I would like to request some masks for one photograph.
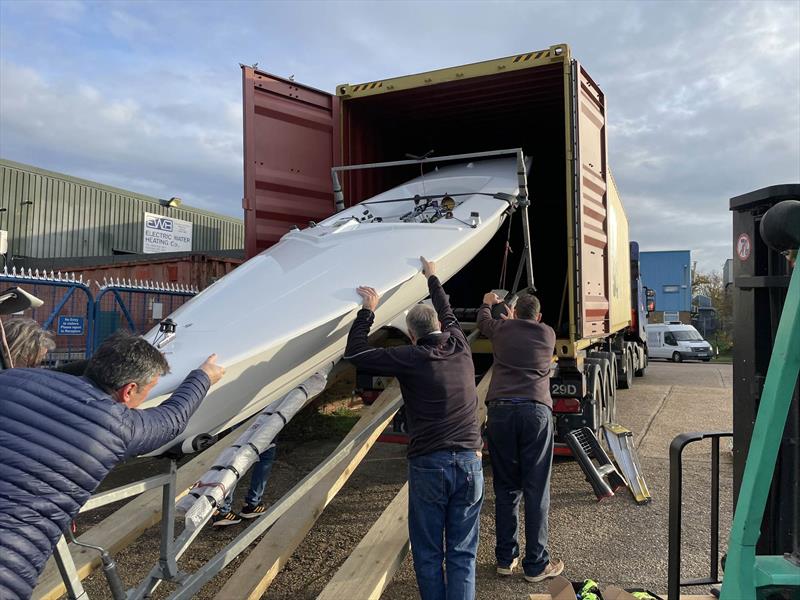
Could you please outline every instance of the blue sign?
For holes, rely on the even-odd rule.
[[[58,322],[57,335],[84,335],[84,317],[72,316],[58,316]]]

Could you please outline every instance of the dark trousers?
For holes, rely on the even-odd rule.
[[[553,431],[552,412],[548,406],[534,402],[489,405],[487,436],[493,475],[493,484],[496,500],[496,559],[498,565],[507,566],[520,555],[518,537],[520,500],[524,497],[525,505],[525,532],[526,542],[525,555],[522,563],[525,574],[534,576],[540,574],[549,562],[548,542],[548,516],[550,501],[550,478],[553,448]]]
[[[479,540],[479,520],[483,497],[483,475],[480,451],[439,451],[409,459],[409,531],[414,567],[422,600],[473,600],[475,593],[476,556]]]

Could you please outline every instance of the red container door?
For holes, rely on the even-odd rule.
[[[606,122],[604,95],[576,60],[573,64],[573,81],[575,104],[575,126],[577,130],[576,167],[577,176],[576,180],[577,257],[579,289],[577,296],[580,309],[581,326],[579,332],[583,338],[597,337],[609,332],[608,257]]]
[[[340,163],[339,99],[332,95],[243,65],[244,143],[244,174],[245,248],[248,259],[274,244],[294,225],[304,228],[310,220],[319,221],[334,213],[334,204],[330,169]]]

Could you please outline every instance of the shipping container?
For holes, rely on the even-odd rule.
[[[556,329],[559,366],[551,388],[567,398],[582,398],[593,389],[596,368],[607,369],[627,388],[634,373],[643,374],[646,363],[646,342],[631,325],[638,307],[631,295],[638,282],[632,280],[627,219],[608,165],[605,95],[564,43],[543,50],[462,66],[365,83],[338,85],[334,95],[243,65],[245,250],[249,257],[274,244],[293,224],[301,227],[335,213],[330,167],[398,160],[433,152],[438,156],[520,147],[532,160],[527,184],[532,204],[529,212],[535,285],[542,304],[543,320]],[[485,291],[495,288],[508,289],[522,254],[522,236],[517,214],[486,248],[446,285],[454,307],[477,308]],[[353,170],[341,176],[347,206],[355,204],[432,168],[422,163],[407,168]],[[581,406],[581,419],[589,409],[602,412],[589,417],[594,424],[611,416],[613,409]],[[499,279],[504,258],[508,259],[509,280]],[[512,253],[506,257],[506,240],[510,230]]]
[[[7,160],[0,159],[0,229],[8,232],[8,259],[15,257],[48,258],[106,256],[117,254],[139,254],[143,252],[145,212],[193,223],[190,251],[199,252],[244,248],[243,220],[185,206],[169,206],[168,200],[152,197]]]

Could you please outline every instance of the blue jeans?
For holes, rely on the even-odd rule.
[[[476,556],[479,539],[479,520],[483,497],[483,477],[481,453],[477,451],[453,451],[445,450],[409,459],[409,533],[415,572],[422,600],[473,600],[475,593]]]
[[[245,504],[252,506],[257,505],[261,500],[271,472],[276,453],[276,447],[272,445],[260,455],[260,460],[252,466],[250,486],[245,497]],[[224,505],[220,508],[220,513],[224,515],[230,512],[234,493],[232,491],[225,499]]]
[[[539,403],[529,402],[521,404],[490,405],[488,409],[487,437],[493,474],[493,484],[496,500],[496,560],[498,565],[507,566],[520,555],[518,540],[520,499],[524,497],[525,505],[525,533],[526,541],[525,556],[522,562],[525,573],[532,576],[539,575],[547,565],[550,559],[547,546],[548,538],[548,516],[550,501],[550,478],[553,448],[553,425],[551,408]]]

